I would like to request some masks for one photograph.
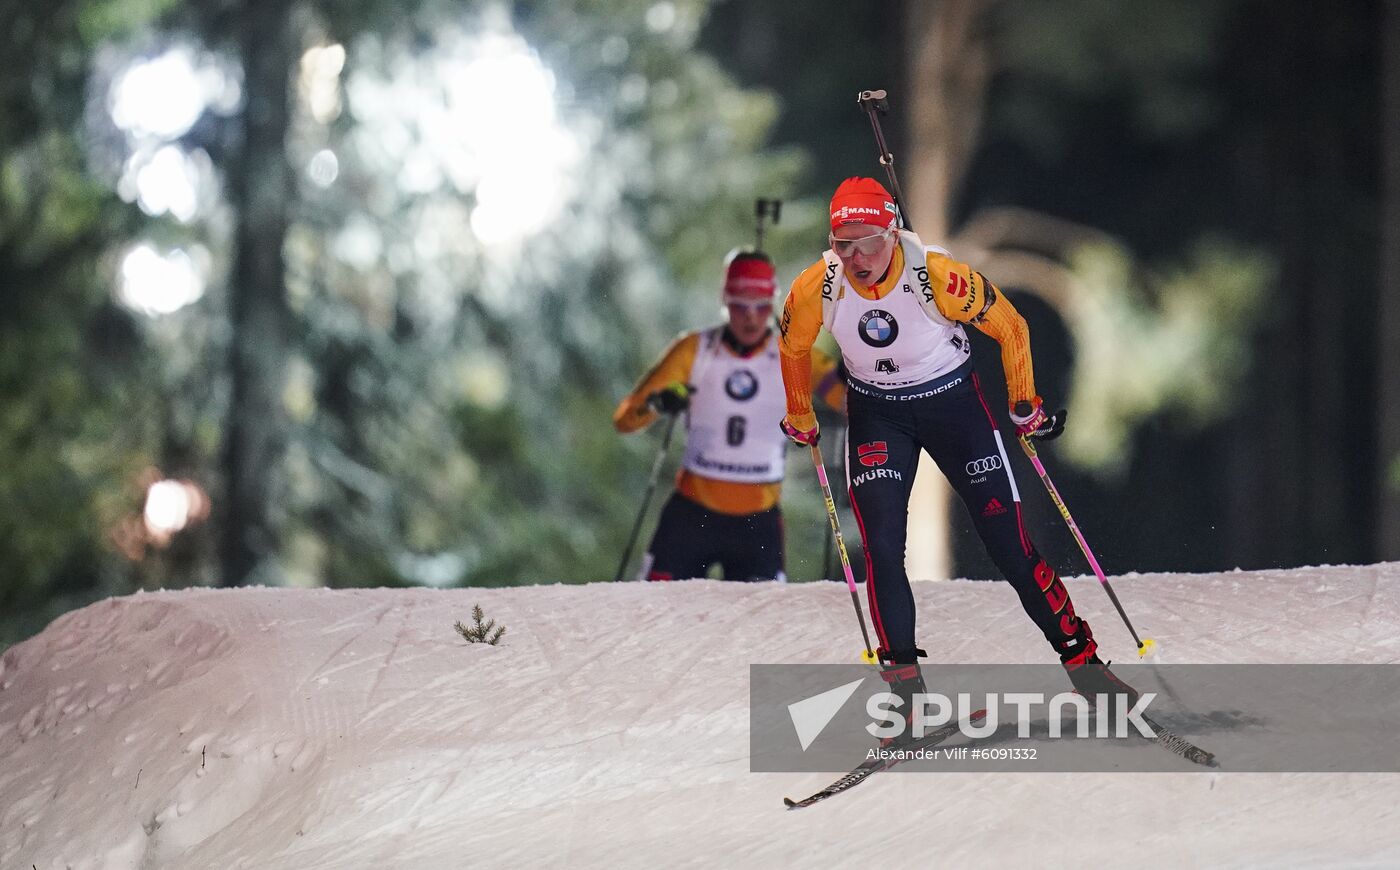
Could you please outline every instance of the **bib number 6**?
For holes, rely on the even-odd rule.
[[[746,418],[742,416],[736,415],[728,418],[727,425],[727,443],[731,446],[740,446],[744,441],[746,430]]]

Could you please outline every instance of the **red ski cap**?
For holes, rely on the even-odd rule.
[[[884,228],[892,226],[898,218],[894,200],[886,188],[875,179],[862,177],[851,177],[842,182],[838,187],[830,203],[830,220],[832,230],[844,225],[863,224]]]
[[[776,274],[772,262],[762,253],[751,251],[734,251],[728,256],[727,261],[723,297],[725,303],[736,302],[771,302],[777,290]]]

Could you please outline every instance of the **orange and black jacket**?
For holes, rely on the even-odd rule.
[[[951,275],[960,276],[972,297],[935,294],[938,311],[949,320],[971,324],[1000,343],[1003,366],[1006,374],[1010,404],[1036,400],[1028,325],[1008,298],[971,267],[932,250],[926,253],[930,282],[936,288],[947,284]],[[795,278],[782,312],[780,342],[781,364],[788,409],[788,422],[799,430],[811,429],[817,424],[812,406],[813,382],[813,345],[823,324],[821,289],[826,269],[825,261],[819,260]],[[862,286],[852,278],[849,284],[865,299],[878,300],[897,290],[904,270],[904,247],[896,244],[893,257],[884,279],[876,285]]]

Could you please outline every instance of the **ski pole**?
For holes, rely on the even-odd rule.
[[[841,533],[835,504],[826,472],[822,455],[817,444],[810,445],[813,460],[822,490],[829,520],[844,573],[845,578],[857,615],[865,646],[862,653],[862,660],[869,664],[878,665],[878,657],[871,646],[848,555]]]
[[[879,162],[885,169],[903,228],[913,231],[912,225],[906,210],[905,200],[896,175],[893,155],[887,145],[878,116],[889,113],[889,106],[885,90],[865,90],[858,93],[858,105],[867,115],[870,121],[879,153]]]
[[[833,545],[833,536],[830,534],[823,534],[824,541],[823,550],[822,577],[825,579],[831,577],[831,560]]]
[[[623,576],[659,478],[660,471],[668,450],[679,414],[672,414],[666,425],[662,443],[653,464],[648,485],[640,508],[614,579],[614,582],[620,581]]]
[[[842,470],[842,476],[848,492],[850,487],[850,478],[847,458],[849,450],[849,426],[842,426],[841,444],[839,448],[840,462]],[[823,577],[831,577],[831,559],[834,536],[829,534],[824,536],[823,571]]]
[[[1095,574],[1137,644],[1139,657],[1146,656],[1156,645],[1153,639],[1140,639],[1103,571],[1049,476],[1034,447],[1027,436],[1020,434],[1019,439],[1023,449],[1029,458],[1053,501],[1064,519]]]
[[[764,246],[765,221],[771,218],[771,223],[775,226],[779,223],[782,201],[777,199],[760,199],[755,200],[756,234],[756,250],[762,254]]]

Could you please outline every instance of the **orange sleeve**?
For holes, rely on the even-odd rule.
[[[812,387],[813,375],[812,348],[822,325],[821,285],[825,267],[824,261],[819,261],[795,278],[785,302],[780,324],[780,362],[786,396],[788,422],[798,429],[813,429],[817,424],[812,405]]]
[[[1006,296],[993,288],[995,298],[984,316],[974,324],[978,329],[995,339],[1000,345],[1003,366],[1007,380],[1009,405],[1013,406],[1020,401],[1033,401],[1036,397],[1030,342],[1029,330],[1026,322]]]
[[[973,325],[999,343],[1004,371],[1007,379],[1009,403],[1014,406],[1018,401],[1031,401],[1036,397],[1028,326],[1011,301],[980,273],[939,253],[929,252],[927,258],[935,302],[940,312],[948,319]]]
[[[629,433],[649,425],[659,415],[645,405],[647,398],[654,392],[672,383],[683,382],[688,378],[698,351],[700,332],[680,335],[665,351],[649,372],[641,378],[631,393],[620,402],[613,415],[613,422],[618,432]]]

